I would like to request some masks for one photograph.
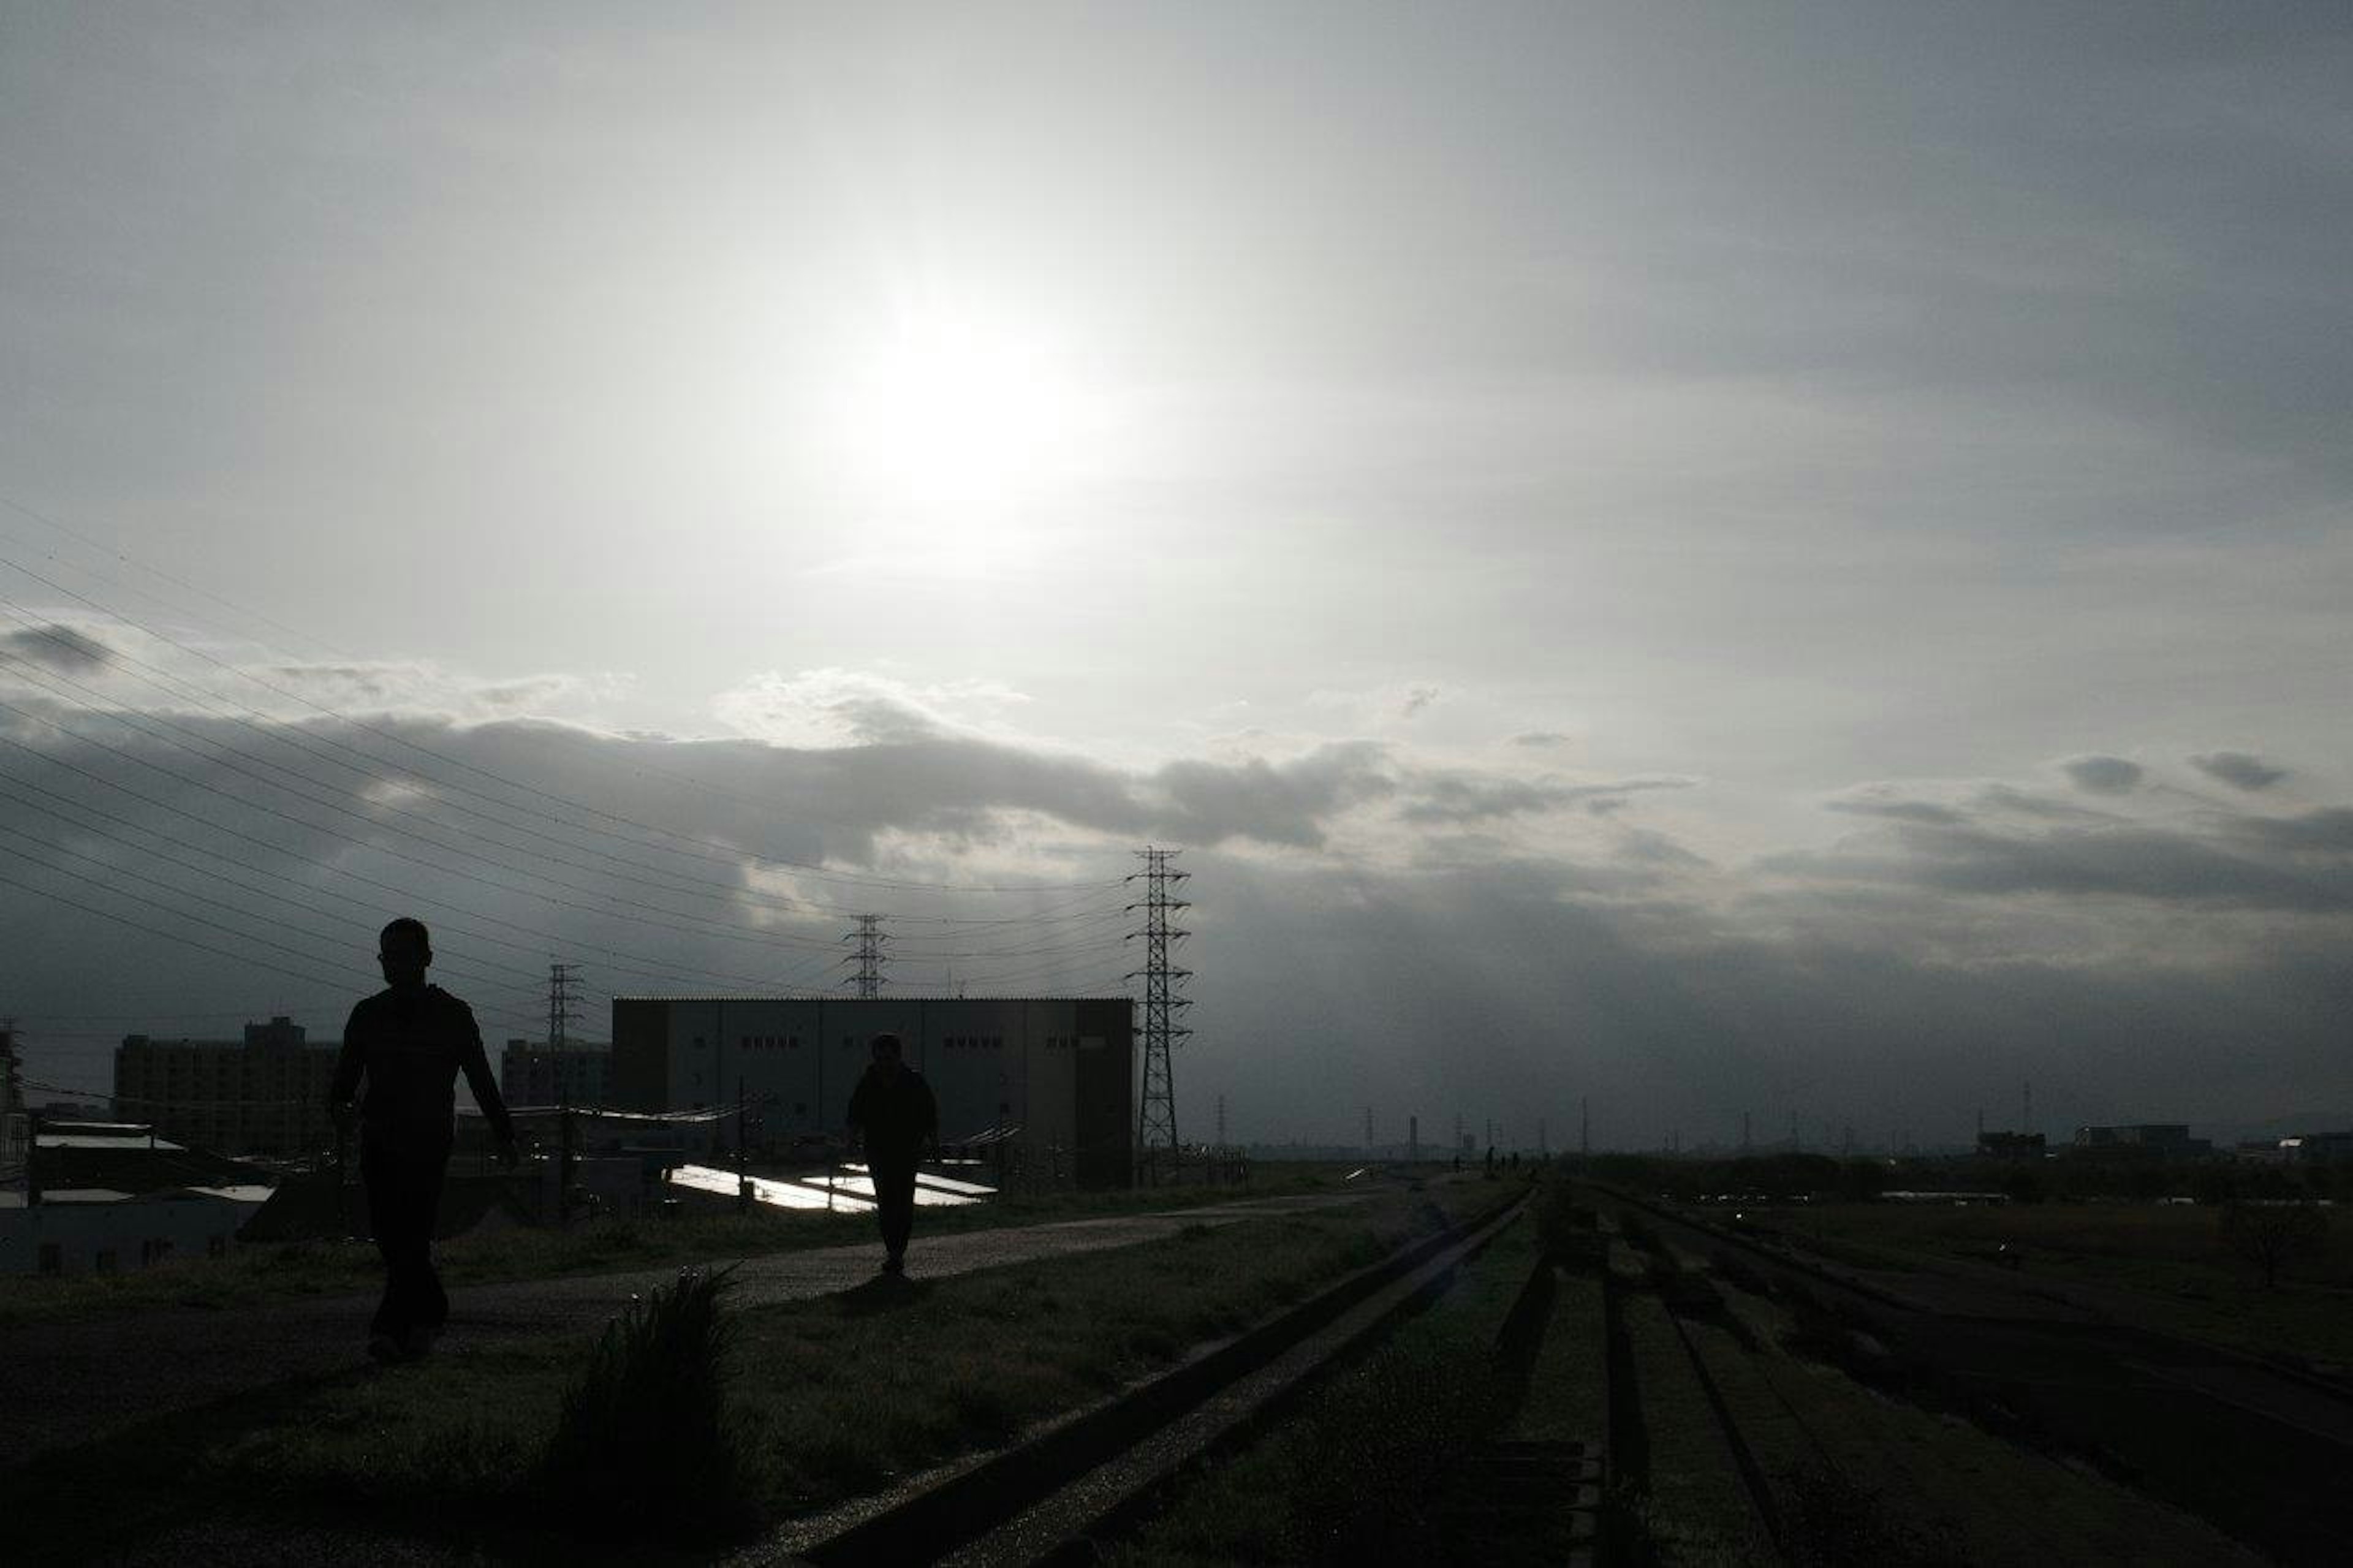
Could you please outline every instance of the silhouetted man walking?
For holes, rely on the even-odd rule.
[[[904,1270],[904,1255],[912,1228],[915,1170],[925,1150],[937,1152],[937,1110],[934,1094],[919,1074],[903,1065],[902,1042],[894,1033],[875,1034],[871,1042],[871,1062],[853,1091],[847,1120],[860,1133],[876,1196],[878,1216],[886,1252],[882,1271],[897,1275]]]
[[[502,1163],[512,1169],[517,1157],[510,1119],[488,1064],[479,1027],[468,1005],[424,979],[433,956],[426,926],[405,917],[383,928],[378,957],[388,988],[358,1003],[349,1017],[330,1091],[330,1109],[339,1129],[347,1130],[356,1113],[362,1128],[361,1162],[371,1228],[387,1270],[384,1295],[371,1322],[368,1351],[380,1361],[424,1354],[446,1321],[448,1305],[432,1262],[430,1248],[446,1167],[454,1141],[454,1079],[461,1070],[494,1131]],[[355,1111],[353,1102],[364,1076],[367,1093]]]

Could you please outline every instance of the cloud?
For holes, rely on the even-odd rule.
[[[1408,823],[1461,825],[1484,820],[1556,811],[1578,805],[1599,816],[1622,806],[1630,796],[1647,792],[1692,788],[1697,781],[1681,777],[1655,777],[1599,783],[1572,783],[1552,778],[1531,780],[1461,772],[1420,771],[1409,774],[1404,784],[1409,797],[1398,816]]]
[[[114,650],[106,643],[62,623],[55,623],[0,634],[0,653],[54,669],[79,673],[100,668],[113,661]]]
[[[1508,743],[1514,746],[1531,749],[1555,749],[1574,744],[1574,738],[1565,733],[1555,731],[1527,731],[1512,736]]]
[[[2090,793],[2104,795],[2120,795],[2129,792],[2140,783],[2145,772],[2141,765],[2123,758],[2105,755],[2087,755],[2069,760],[2061,765],[2076,787]]]
[[[723,722],[744,736],[792,746],[829,747],[897,743],[959,733],[984,733],[1001,727],[1006,711],[1029,700],[1024,695],[997,682],[976,680],[934,684],[909,682],[877,673],[828,667],[788,674],[772,671],[758,675],[714,698],[712,710]]]
[[[1957,825],[1967,820],[1963,812],[1950,805],[1896,795],[1893,787],[1883,783],[1862,786],[1852,793],[1823,802],[1824,809],[1840,813],[1934,825]]]
[[[628,677],[615,674],[552,673],[490,680],[449,671],[429,661],[277,663],[256,671],[274,691],[256,685],[237,692],[237,699],[262,710],[314,716],[322,710],[390,710],[471,721],[505,718],[551,717],[578,710],[620,695],[631,683]]]
[[[1440,689],[1430,685],[1418,685],[1409,689],[1400,706],[1399,712],[1401,717],[1409,718],[1436,702],[1440,695]]]
[[[2232,822],[2232,830],[2255,844],[2304,859],[2314,858],[2353,862],[2353,809],[2337,807],[2319,809],[2288,817],[2240,817]]]
[[[834,985],[849,912],[883,910],[904,940],[895,983],[919,994],[926,950],[1047,949],[1039,958],[955,961],[959,983],[1046,993],[1124,987],[1122,889],[981,898],[916,891],[886,881],[1112,883],[1147,840],[1190,850],[1198,1093],[1230,1092],[1280,1130],[1309,1131],[1327,1100],[1530,1117],[1591,1088],[1619,1144],[1638,1118],[1693,1131],[1794,1099],[1877,1127],[1975,1102],[1987,1063],[2032,1054],[2054,1118],[2274,1112],[2327,1087],[2342,997],[2353,994],[2353,806],[2274,816],[2185,808],[2147,789],[2088,810],[1989,780],[1873,781],[1822,803],[1844,819],[1831,847],[1712,860],[1662,832],[1581,816],[1694,784],[1688,775],[1587,779],[1456,765],[1371,740],[1335,742],[1290,755],[1189,755],[1134,767],[960,727],[992,710],[987,691],[842,677],[783,691],[837,727],[828,745],[616,734],[548,721],[394,713],[367,732],[312,717],[301,732],[417,763],[400,788],[345,776],[216,717],[187,725],[274,768],[300,795],[135,732],[64,740],[20,720],[0,729],[53,760],[10,752],[1,770],[55,792],[8,820],[41,840],[6,875],[154,924],[156,911],[205,920],[218,938],[328,978],[322,985],[221,962],[28,895],[0,900],[0,940],[63,955],[35,976],[25,1011],[69,1012],[135,973],[132,1010],[290,1005],[325,1033],[365,974],[366,941],[387,914],[412,906],[435,923],[453,984],[511,1033],[533,1029],[549,952],[578,957],[599,989],[618,994]],[[929,919],[1039,918],[950,942]],[[458,764],[582,803],[560,808]],[[455,760],[406,756],[389,733]]]
[[[1257,757],[1228,764],[1186,760],[1167,763],[1150,779],[1151,791],[1164,801],[1163,818],[1171,827],[1187,829],[1198,842],[1215,844],[1235,837],[1303,847],[1321,847],[1331,817],[1360,804],[1392,795],[1398,787],[1388,765],[1388,749],[1372,742],[1325,744],[1306,756],[1279,764]]]
[[[2248,792],[2261,792],[2288,777],[2287,770],[2274,766],[2250,753],[2232,751],[2222,751],[2192,756],[2189,760],[2202,772],[2221,782]]]
[[[2077,900],[2127,900],[2153,906],[2201,906],[2322,914],[2353,913],[2353,811],[2293,819],[2242,818],[2193,826],[2111,821],[2038,826],[1992,826],[1896,813],[1880,836],[1820,852],[1787,853],[1765,858],[1764,868],[1819,885],[1862,883],[1980,900],[2029,896]]]

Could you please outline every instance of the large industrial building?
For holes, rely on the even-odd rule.
[[[617,1109],[659,1111],[745,1109],[747,1143],[786,1152],[797,1142],[840,1135],[850,1094],[870,1059],[870,1038],[886,1030],[901,1037],[907,1062],[924,1076],[939,1101],[942,1140],[953,1145],[1001,1131],[1027,1178],[1089,1187],[1122,1186],[1131,1182],[1134,1131],[1133,1004],[1129,998],[614,998],[611,1017],[610,1103]],[[724,1145],[733,1146],[734,1128],[721,1122]]]

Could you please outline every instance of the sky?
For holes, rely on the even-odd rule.
[[[2353,744],[2346,721],[2353,557],[2353,19],[2334,5],[1754,4],[55,7],[0,5],[0,990],[37,1081],[102,1088],[121,1033],[214,1035],[279,1010],[332,1037],[385,917],[416,908],[493,1037],[540,1032],[546,963],[581,964],[595,1036],[609,994],[839,985],[848,920],[883,913],[899,990],[1119,991],[1137,847],[1184,848],[1195,1034],[1175,1064],[1180,1130],[1334,1142],[1504,1119],[1512,1142],[1564,1143],[1588,1098],[1601,1146],[1774,1136],[1936,1142],[2010,1121],[2029,1078],[2042,1131],[2101,1121],[2353,1118]]]

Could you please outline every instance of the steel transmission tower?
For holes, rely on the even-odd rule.
[[[888,960],[882,946],[891,939],[881,928],[882,916],[870,913],[857,916],[858,928],[843,939],[857,942],[854,994],[860,1000],[879,999],[882,983],[882,970]]]
[[[560,1062],[567,1048],[569,1029],[573,1018],[574,987],[578,982],[576,964],[551,963],[549,969],[547,1011],[547,1044],[551,1056]],[[563,1070],[560,1064],[556,1070],[561,1077]]]
[[[1174,1156],[1178,1149],[1170,1058],[1173,1046],[1192,1032],[1173,1019],[1191,1001],[1174,993],[1191,972],[1172,963],[1170,947],[1190,933],[1172,924],[1171,916],[1191,906],[1171,891],[1190,874],[1174,869],[1171,863],[1180,851],[1148,847],[1139,852],[1145,868],[1127,879],[1145,879],[1145,899],[1126,908],[1145,913],[1145,929],[1128,938],[1142,937],[1145,942],[1146,966],[1127,978],[1144,977],[1144,1078],[1138,1109],[1137,1153],[1140,1158],[1163,1148]]]

